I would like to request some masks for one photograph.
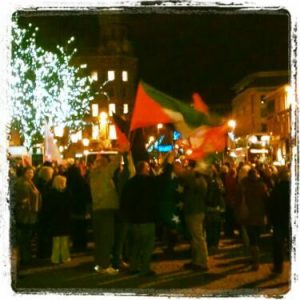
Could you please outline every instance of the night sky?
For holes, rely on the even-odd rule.
[[[233,85],[246,76],[254,72],[277,70],[287,70],[289,63],[289,14],[285,11],[272,11],[248,12],[236,10],[180,9],[166,10],[161,8],[154,10],[125,10],[121,13],[126,13],[128,22],[128,35],[134,49],[134,54],[139,60],[139,78],[160,90],[182,100],[189,101],[193,92],[198,91],[204,100],[210,105],[221,103],[230,103],[234,95],[232,89]],[[99,30],[95,11],[83,14],[63,15],[26,15],[22,22],[30,22],[39,27],[40,43],[46,48],[52,49],[56,44],[64,44],[67,38],[71,36],[76,36],[76,46],[81,54],[95,53],[99,40]]]

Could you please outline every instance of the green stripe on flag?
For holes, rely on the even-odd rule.
[[[210,122],[208,118],[205,114],[194,109],[193,107],[174,98],[157,90],[144,82],[141,83],[146,93],[156,102],[164,108],[181,114],[184,120],[189,126],[193,127],[197,127],[204,124],[208,125]],[[181,121],[180,119],[173,121]]]

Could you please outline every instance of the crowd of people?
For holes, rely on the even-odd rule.
[[[101,155],[89,167],[80,161],[62,165],[46,162],[36,168],[10,165],[11,227],[12,247],[17,250],[20,268],[31,263],[34,257],[50,259],[53,264],[68,263],[72,258],[72,253],[78,251],[86,251],[88,246],[88,225],[90,220],[92,225],[95,272],[115,275],[121,271],[142,276],[156,275],[151,266],[151,259],[157,241],[161,242],[167,255],[172,256],[175,252],[175,246],[183,239],[191,244],[191,260],[182,267],[194,271],[209,271],[209,256],[218,252],[221,237],[232,239],[241,238],[244,244],[250,251],[249,265],[253,271],[259,270],[261,234],[266,231],[273,234],[273,272],[279,273],[283,272],[283,262],[289,247],[290,231],[290,171],[288,165],[279,168],[268,164],[251,164],[245,161],[237,166],[232,163],[213,163],[209,165],[194,161],[176,159],[176,152],[171,152],[160,166],[144,161],[133,163],[130,153],[125,152],[115,156]],[[33,238],[37,244],[34,253],[32,245]]]

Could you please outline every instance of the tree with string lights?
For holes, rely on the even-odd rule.
[[[18,130],[23,138],[25,147],[29,149],[35,144],[43,140],[44,129],[46,123],[51,127],[61,126],[66,127],[72,132],[80,130],[85,123],[84,116],[88,114],[90,107],[90,102],[93,98],[93,93],[91,89],[91,81],[89,77],[83,76],[81,68],[71,65],[71,60],[77,50],[76,49],[70,50],[70,46],[74,40],[74,37],[69,39],[66,46],[57,46],[55,52],[46,51],[41,47],[37,45],[36,36],[38,32],[38,27],[33,27],[31,23],[25,28],[20,28],[15,19],[12,26],[12,48],[11,71],[11,96],[12,128]]]

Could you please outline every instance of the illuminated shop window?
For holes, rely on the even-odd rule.
[[[99,109],[98,104],[92,104],[92,115],[93,117],[97,117],[99,113]]]
[[[128,80],[128,72],[126,71],[122,71],[122,80],[125,82],[129,81]]]
[[[128,104],[124,103],[126,104],[123,104],[123,112],[124,114],[128,114],[129,110]]]
[[[108,81],[113,81],[115,78],[115,71],[111,70],[109,70],[108,73]]]
[[[115,112],[116,114],[116,104],[114,103],[110,103],[109,106],[109,116],[112,116]]]
[[[91,77],[92,81],[98,81],[98,72],[97,71],[93,71],[91,74]]]

